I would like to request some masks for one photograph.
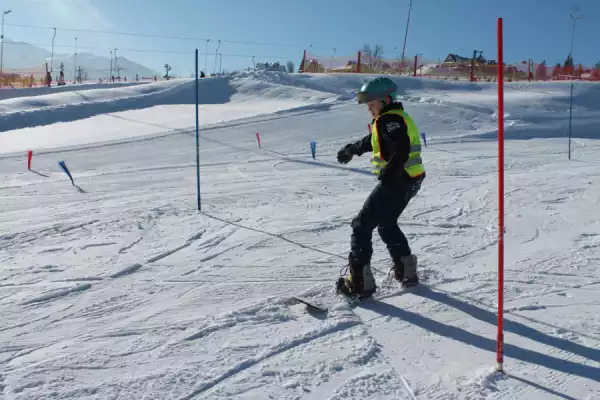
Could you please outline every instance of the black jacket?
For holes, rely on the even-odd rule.
[[[410,149],[410,140],[407,126],[403,118],[396,114],[387,114],[379,117],[376,127],[380,137],[380,143],[382,158],[388,162],[380,177],[386,176],[387,177],[401,179],[411,179],[404,169],[404,164],[408,160]],[[371,138],[371,133],[370,133],[362,139],[350,145],[350,150],[353,155],[360,155],[372,151]],[[401,102],[395,102],[385,106],[382,110],[381,114],[394,109],[404,110]]]

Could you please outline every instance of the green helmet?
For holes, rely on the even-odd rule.
[[[362,104],[374,100],[385,100],[389,95],[392,101],[396,100],[396,92],[398,89],[397,85],[388,77],[377,77],[365,83],[357,93],[358,104]]]

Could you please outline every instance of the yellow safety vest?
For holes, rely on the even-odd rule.
[[[421,145],[419,131],[413,119],[402,110],[394,109],[383,113],[374,119],[371,129],[371,137],[372,153],[371,162],[373,166],[372,173],[379,175],[382,169],[387,165],[387,161],[383,159],[381,152],[380,139],[377,129],[377,121],[382,115],[389,114],[395,114],[401,116],[404,120],[407,127],[410,143],[409,157],[404,165],[404,169],[410,177],[415,177],[423,174],[425,171],[421,155]]]

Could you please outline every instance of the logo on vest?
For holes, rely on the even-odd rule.
[[[388,132],[393,132],[393,131],[401,129],[401,124],[398,122],[394,121],[386,124],[386,128]]]

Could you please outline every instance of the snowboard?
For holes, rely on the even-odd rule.
[[[320,305],[303,297],[299,296],[293,296],[294,299],[299,302],[304,304],[309,308],[315,311],[322,313],[326,313],[328,312],[328,308],[320,306]]]
[[[423,284],[422,282],[414,286],[408,286],[400,285],[399,287],[391,283],[387,279],[380,283],[378,287],[378,291],[371,296],[362,298],[357,295],[347,295],[338,289],[343,283],[343,279],[341,276],[336,283],[335,297],[344,301],[352,308],[359,306],[362,303],[369,300],[374,301],[380,300],[387,297],[404,293],[409,292],[413,289],[418,287]],[[321,317],[327,314],[329,310],[328,307],[318,303],[318,302],[299,295],[292,296],[294,300],[307,306],[307,310],[317,314]]]

